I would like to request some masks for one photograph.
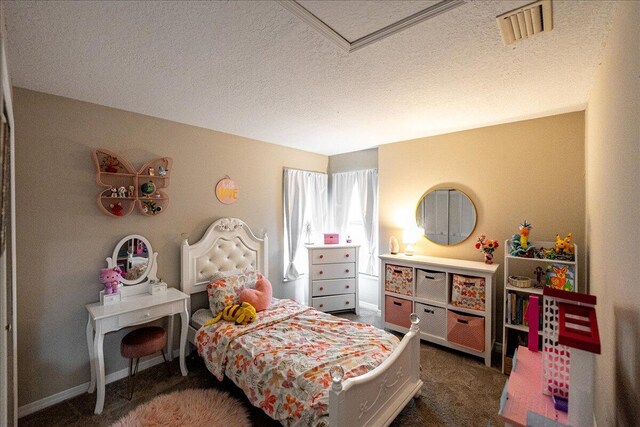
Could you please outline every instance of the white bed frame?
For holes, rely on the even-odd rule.
[[[419,396],[423,383],[420,379],[420,344],[417,315],[412,315],[412,326],[393,353],[375,369],[363,375],[344,380],[338,375],[334,376],[329,398],[329,426],[388,426],[411,399]],[[259,239],[242,220],[235,218],[223,218],[214,222],[207,230],[201,240],[191,246],[185,238],[182,244],[182,259],[181,290],[189,295],[204,292],[211,276],[215,273],[245,268],[251,266],[268,277],[268,241],[266,233]],[[189,326],[188,340],[193,344],[196,330]]]

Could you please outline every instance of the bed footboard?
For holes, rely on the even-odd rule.
[[[419,394],[423,383],[420,379],[420,343],[418,323],[420,318],[415,314],[411,314],[411,320],[412,326],[393,353],[383,363],[373,370],[363,375],[342,381],[343,371],[341,367],[335,366],[331,368],[331,374],[333,381],[329,398],[329,408],[330,426],[388,426],[411,399]]]

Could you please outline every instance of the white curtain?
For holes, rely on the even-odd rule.
[[[368,257],[366,262],[361,267],[361,272],[374,275],[377,273],[376,263],[377,245],[377,229],[378,207],[377,199],[378,189],[378,173],[377,169],[364,170],[332,174],[332,196],[333,218],[333,229],[342,235],[346,233],[351,212],[350,211],[354,188],[358,189],[360,212],[364,226]]]
[[[368,170],[356,171],[356,180],[358,188],[359,198],[362,215],[365,231],[365,238],[367,239],[369,256],[364,272],[373,275],[376,273],[377,234],[377,229],[378,207],[377,201],[378,185],[378,171],[375,169]]]
[[[283,200],[284,224],[288,257],[284,275],[286,280],[296,280],[300,275],[300,271],[295,262],[298,254],[303,245],[303,234],[305,225],[308,221],[314,231],[319,232],[325,231],[327,215],[327,174],[286,168],[283,172]]]

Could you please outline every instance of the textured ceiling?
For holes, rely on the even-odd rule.
[[[598,1],[557,1],[553,2],[554,30],[523,42],[504,47],[494,17],[529,1],[473,1],[352,53],[346,53],[276,2],[267,1],[175,2],[4,2],[9,40],[9,61],[14,85],[324,154],[349,152],[392,142],[575,110],[584,109],[608,30],[614,3]],[[359,3],[360,13],[348,2],[313,2],[313,8],[353,38],[410,11],[395,2]]]

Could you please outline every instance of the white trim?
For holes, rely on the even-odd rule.
[[[465,4],[466,0],[443,0],[420,11],[373,32],[351,42],[320,19],[295,0],[277,0],[279,4],[293,14],[300,18],[329,40],[348,53],[349,53],[397,33],[405,29],[443,13]]]
[[[21,418],[74,397],[87,393],[89,386],[89,381],[82,384],[19,407],[18,410],[18,418]],[[105,385],[122,379],[128,377],[128,368],[126,368],[106,375],[105,380]],[[162,356],[157,356],[150,359],[140,361],[139,372],[164,362]],[[179,357],[180,349],[173,349],[173,357]]]
[[[369,310],[373,310],[377,312],[378,315],[379,313],[380,315],[381,311],[377,305],[367,302],[360,300],[359,303],[360,308],[364,308]]]

